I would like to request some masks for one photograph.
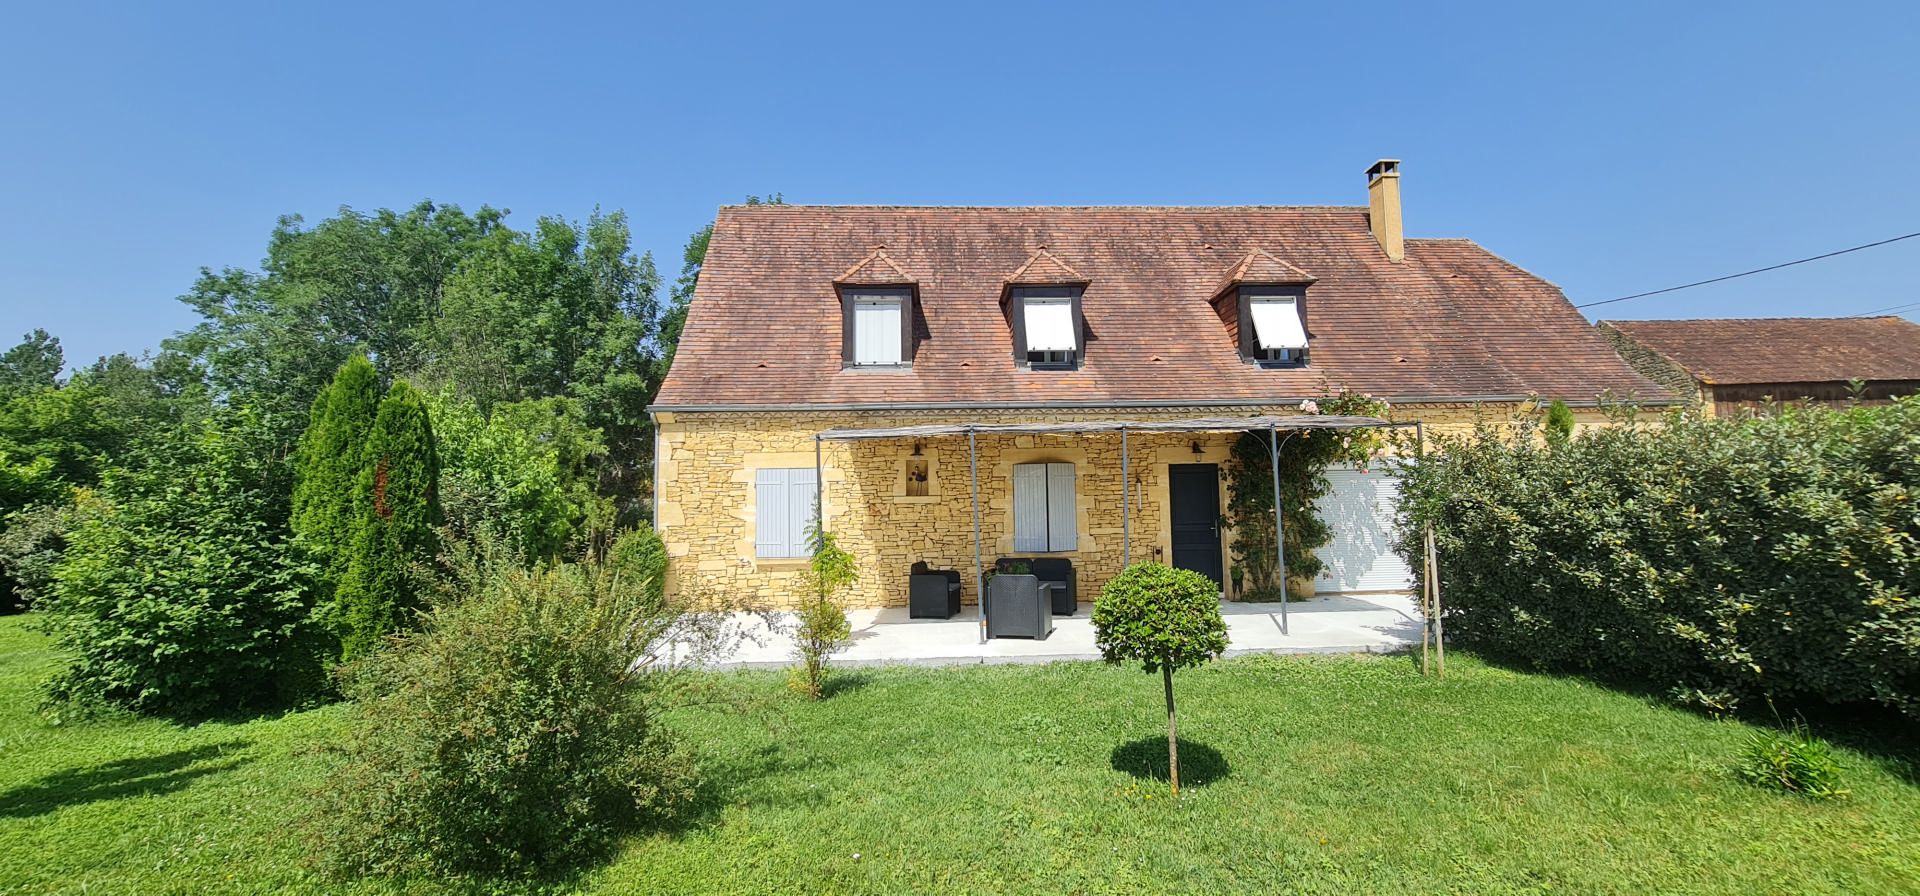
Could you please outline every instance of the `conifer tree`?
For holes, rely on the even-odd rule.
[[[314,400],[308,425],[296,452],[291,524],[297,540],[320,562],[323,606],[331,603],[331,590],[339,584],[351,551],[356,524],[354,497],[365,461],[365,446],[381,401],[376,369],[364,356],[355,355],[339,368],[329,386]]]
[[[439,463],[425,400],[406,380],[396,380],[381,403],[365,447],[365,462],[354,493],[355,529],[347,568],[338,590],[343,656],[349,660],[375,649],[387,634],[406,628],[422,603],[422,588],[413,566],[432,560],[437,550],[436,528],[442,521],[438,492]]]

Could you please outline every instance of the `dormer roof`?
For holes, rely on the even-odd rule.
[[[1317,278],[1296,266],[1283,260],[1264,249],[1254,249],[1244,256],[1228,270],[1213,293],[1217,296],[1239,286],[1252,285],[1291,285],[1306,286],[1317,282]]]
[[[1021,266],[1005,279],[1005,286],[1060,286],[1087,285],[1092,281],[1050,252],[1046,247],[1042,246]]]
[[[877,246],[868,255],[833,280],[839,286],[884,286],[917,285],[918,281],[899,266],[888,254],[885,246]]]

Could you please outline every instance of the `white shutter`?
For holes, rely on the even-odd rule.
[[[766,558],[790,556],[787,552],[789,543],[788,530],[790,523],[788,508],[790,497],[788,469],[758,469],[756,473],[756,507],[755,528],[756,556]]]
[[[789,475],[788,529],[790,540],[788,557],[812,556],[812,546],[808,537],[816,518],[817,481],[816,470],[808,468],[795,468],[787,471]]]
[[[1052,463],[1046,465],[1047,480],[1048,529],[1047,533],[1048,551],[1071,551],[1077,548],[1076,482],[1074,465],[1069,463]]]
[[[1014,525],[1014,550],[1020,552],[1043,552],[1048,550],[1048,464],[1015,464],[1013,470]]]
[[[1291,298],[1255,298],[1250,301],[1250,309],[1254,324],[1257,343],[1262,349],[1302,349],[1308,347],[1308,343],[1295,301]]]
[[[1077,349],[1077,342],[1070,299],[1028,299],[1023,302],[1026,346],[1027,351],[1072,351]]]
[[[1330,467],[1325,471],[1330,487],[1327,494],[1316,500],[1316,509],[1331,530],[1331,541],[1317,552],[1324,565],[1315,587],[1321,592],[1403,591],[1411,588],[1411,572],[1406,562],[1393,549],[1394,515],[1399,493],[1399,481],[1386,470],[1377,466],[1364,473],[1350,467]]]
[[[854,364],[859,365],[895,365],[901,363],[902,323],[903,303],[896,299],[880,300],[855,300],[854,305]]]

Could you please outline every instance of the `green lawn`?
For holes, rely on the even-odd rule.
[[[779,674],[745,674],[727,679],[759,708],[682,710],[674,719],[704,755],[714,784],[711,810],[682,831],[635,839],[610,861],[554,888],[589,893],[1459,892],[1464,893],[1911,893],[1920,888],[1920,790],[1911,767],[1886,756],[1843,751],[1855,795],[1848,803],[1818,804],[1758,791],[1734,781],[1725,768],[1746,731],[1573,680],[1520,674],[1457,657],[1445,683],[1419,678],[1405,658],[1240,659],[1179,676],[1188,777],[1213,776],[1173,803],[1162,784],[1114,767],[1165,757],[1158,677],[1090,664],[851,673],[833,698],[810,706],[783,695]],[[49,728],[34,714],[34,689],[53,657],[17,616],[0,622],[0,892],[201,893],[437,891],[432,881],[333,883],[306,871],[298,818],[328,758],[315,750],[341,722],[336,708],[192,729],[143,720]]]

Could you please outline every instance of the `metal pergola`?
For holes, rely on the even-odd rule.
[[[1398,423],[1374,417],[1322,415],[1282,415],[1276,416],[1210,417],[1156,421],[1105,420],[1007,424],[978,422],[866,428],[831,428],[815,434],[816,506],[823,529],[826,512],[822,444],[827,441],[849,442],[966,436],[968,444],[976,595],[982,643],[986,640],[988,605],[984,590],[984,563],[979,493],[977,436],[984,435],[1081,435],[1118,433],[1120,439],[1123,494],[1123,567],[1131,563],[1131,529],[1132,495],[1129,459],[1129,433],[1184,433],[1267,432],[1274,491],[1276,534],[1276,555],[1281,592],[1280,629],[1288,634],[1288,595],[1279,466],[1280,434],[1322,430],[1413,428],[1416,435],[1416,454],[1424,454],[1424,432],[1420,422]],[[1429,531],[1423,540],[1426,593],[1421,596],[1427,629],[1437,643],[1439,639],[1438,600],[1433,540]]]

